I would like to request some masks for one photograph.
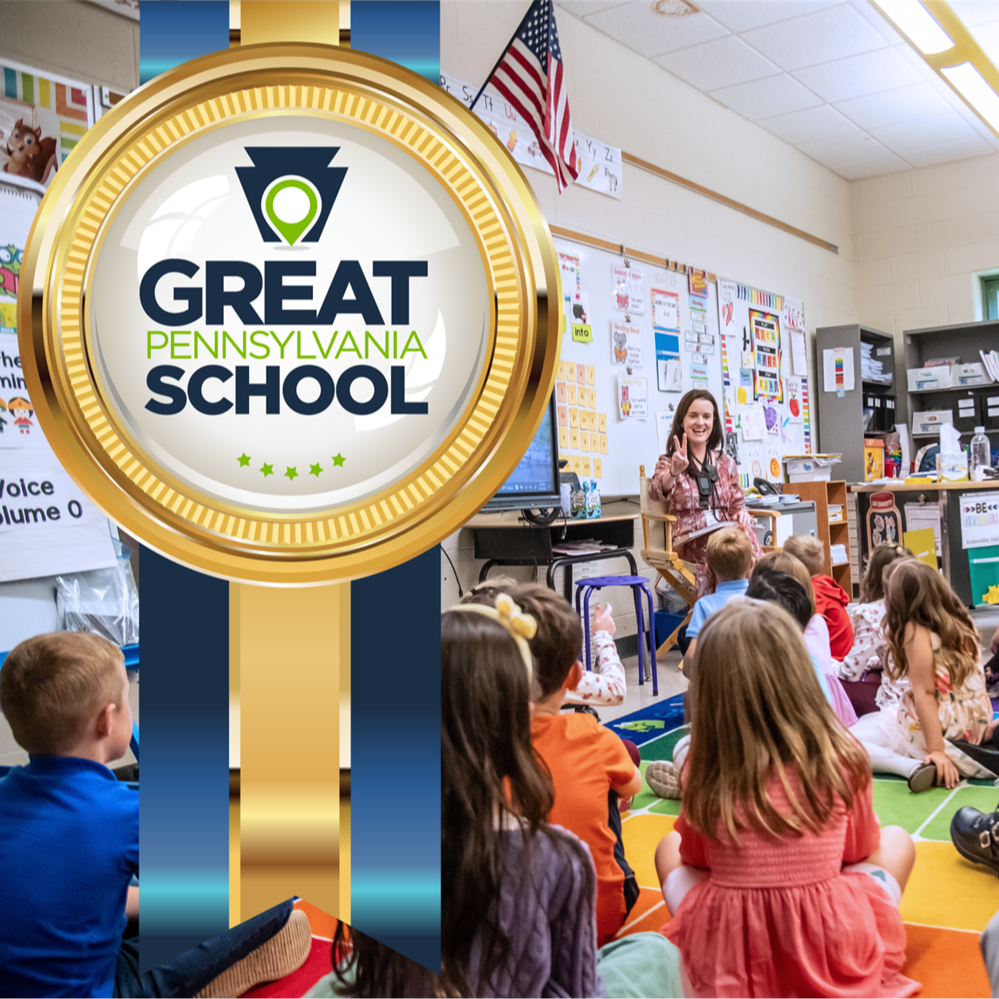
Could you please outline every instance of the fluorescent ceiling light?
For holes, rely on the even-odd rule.
[[[918,0],[872,0],[889,19],[926,55],[942,52],[952,47],[954,43],[928,11]]]
[[[954,67],[944,67],[940,71],[965,99],[986,121],[994,131],[999,132],[999,97],[986,81],[978,70],[969,61]]]

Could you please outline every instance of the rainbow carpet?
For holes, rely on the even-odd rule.
[[[873,805],[883,825],[900,825],[914,837],[918,859],[900,905],[908,936],[908,961],[902,973],[922,983],[921,996],[990,996],[989,984],[978,947],[978,935],[999,908],[999,879],[986,870],[962,859],[949,840],[950,817],[965,804],[990,812],[999,804],[999,790],[986,781],[962,782],[955,790],[936,789],[914,796],[901,778],[875,774]],[[681,802],[657,798],[645,785],[622,820],[626,854],[641,887],[641,895],[619,935],[659,929],[669,918],[657,880],[653,859],[658,840],[673,828]],[[607,726],[640,745],[643,775],[649,761],[672,758],[673,747],[682,733],[682,707],[677,713],[676,698],[613,721]]]

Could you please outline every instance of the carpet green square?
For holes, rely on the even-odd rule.
[[[950,824],[953,816],[961,807],[970,806],[978,809],[983,812],[991,812],[995,810],[999,801],[997,789],[993,787],[970,786],[957,789],[946,805],[921,832],[923,839],[950,842]]]
[[[873,782],[873,800],[874,810],[880,820],[882,826],[899,825],[912,835],[947,798],[950,792],[943,788],[933,788],[921,794],[913,794],[904,780],[887,780],[878,776]]]

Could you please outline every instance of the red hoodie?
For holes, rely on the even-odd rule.
[[[854,637],[853,628],[845,608],[850,602],[850,596],[828,575],[816,575],[811,578],[816,601],[816,612],[826,620],[829,633],[831,655],[841,662],[852,648]]]

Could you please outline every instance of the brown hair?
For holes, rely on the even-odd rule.
[[[906,547],[888,543],[875,546],[869,556],[865,572],[860,585],[859,600],[861,604],[873,603],[884,599],[885,595],[884,577],[886,567],[903,558],[914,558],[913,552]]]
[[[825,548],[821,541],[812,535],[793,535],[786,540],[783,547],[785,551],[801,561],[811,576],[821,575],[825,565]]]
[[[683,808],[687,823],[704,836],[716,840],[726,835],[738,845],[741,832],[748,828],[767,836],[802,835],[807,830],[818,833],[831,815],[838,795],[849,809],[854,797],[872,777],[867,755],[838,720],[821,689],[801,632],[788,613],[775,604],[739,599],[713,614],[698,637],[694,678],[689,689],[692,720]],[[773,804],[767,787],[771,778],[781,781],[791,805],[790,815],[780,812]]]
[[[17,743],[33,755],[57,755],[69,751],[83,738],[87,723],[109,704],[121,707],[123,660],[122,650],[96,634],[63,632],[38,635],[19,644],[9,653],[0,670],[0,710],[7,719]]]
[[[667,444],[666,457],[672,457],[675,449],[674,438],[682,441],[684,433],[683,422],[686,414],[693,402],[700,400],[706,400],[710,402],[714,410],[714,420],[712,430],[707,442],[707,453],[718,450],[721,446],[723,438],[722,429],[717,402],[711,392],[701,389],[693,389],[684,394],[678,404]],[[687,474],[693,476],[694,472],[692,464],[687,467]]]
[[[779,572],[791,576],[802,586],[810,603],[812,617],[817,613],[815,596],[810,573],[801,560],[793,555],[786,551],[775,551],[763,555],[757,562],[753,570],[752,579],[765,572]]]
[[[535,662],[535,676],[543,699],[557,691],[565,681],[574,663],[580,658],[583,638],[582,626],[578,614],[563,596],[538,584],[520,584],[510,595],[523,611],[534,616],[537,626],[536,633],[529,643]]]
[[[953,686],[960,687],[978,668],[980,650],[977,631],[966,608],[937,570],[916,559],[899,559],[886,574],[886,613],[882,627],[893,661],[885,667],[894,680],[908,674],[908,664],[905,651],[905,633],[907,624],[921,625],[939,636],[943,655]]]
[[[744,578],[752,562],[752,548],[748,538],[743,530],[736,528],[725,528],[710,535],[707,544],[707,564],[714,572],[719,581],[726,581]]]

